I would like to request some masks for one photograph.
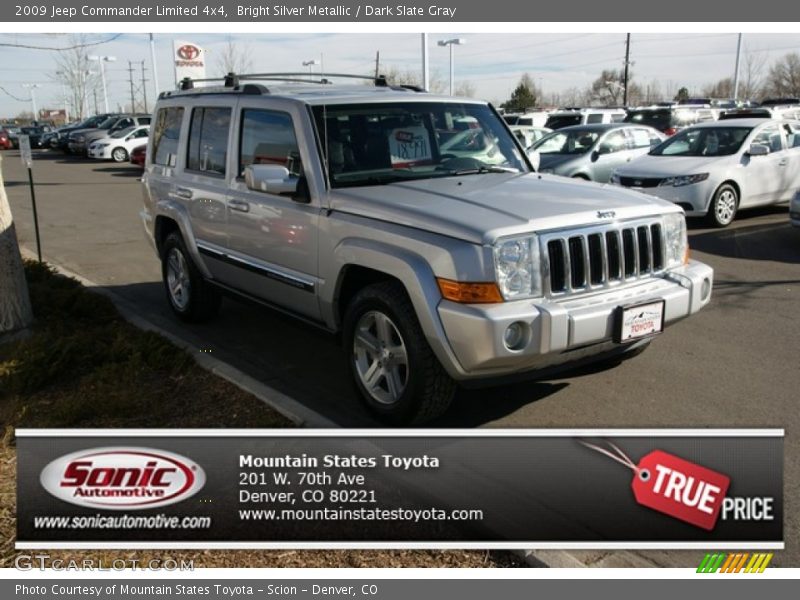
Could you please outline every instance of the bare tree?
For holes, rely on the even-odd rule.
[[[475,86],[472,82],[467,80],[457,83],[454,91],[456,96],[472,98],[476,96],[476,90]]]
[[[722,99],[733,98],[733,80],[730,76],[722,79],[713,84],[705,85],[702,89],[703,95],[712,98],[718,98]]]
[[[598,78],[591,84],[591,97],[593,102],[602,106],[618,106],[622,105],[625,91],[624,76],[619,70],[613,69],[609,70],[603,70]],[[641,103],[642,99],[642,93],[641,89],[633,80],[633,74],[629,73],[627,89],[627,94],[628,104],[633,105]]]
[[[761,51],[750,52],[746,50],[742,71],[740,77],[739,97],[746,99],[761,99],[763,96],[764,78],[767,64],[767,55]]]
[[[223,76],[229,73],[248,73],[253,71],[252,51],[248,44],[238,44],[229,39],[226,44],[220,52],[215,61],[218,73]]]
[[[69,45],[76,46],[69,50],[59,51],[56,57],[57,70],[52,77],[58,83],[65,86],[68,102],[70,106],[70,114],[81,120],[87,117],[91,111],[90,97],[94,91],[101,87],[100,74],[89,69],[92,65],[88,58],[90,54],[89,49],[82,45],[88,42],[86,34],[71,35]]]
[[[409,85],[421,87],[423,84],[420,73],[416,70],[407,68],[401,69],[395,66],[381,67],[380,71],[390,85]],[[448,86],[448,84],[438,71],[433,71],[429,76],[429,86],[428,91],[438,94],[444,93]],[[461,84],[471,86],[472,84],[468,82]],[[368,81],[367,85],[372,85]]]
[[[779,97],[785,97],[789,96],[793,97],[800,96],[800,54],[796,53],[789,53],[774,62],[768,73],[765,87],[768,94]]]
[[[13,219],[5,191],[2,173],[2,158],[0,158],[0,291],[0,338],[5,334],[25,329],[32,323],[33,315],[27,285],[25,278]]]

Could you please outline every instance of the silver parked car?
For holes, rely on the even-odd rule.
[[[665,136],[651,127],[630,125],[619,123],[609,123],[566,127],[548,135],[532,145],[528,152],[534,165],[541,173],[549,173],[606,183],[616,168],[649,151],[664,140]]]
[[[702,309],[710,301],[713,269],[689,258],[684,213],[675,205],[641,193],[535,173],[516,138],[488,103],[390,86],[380,77],[373,86],[278,82],[263,74],[246,83],[228,75],[226,85],[162,93],[157,103],[143,177],[145,230],[161,262],[166,299],[178,318],[195,321],[211,318],[218,311],[222,292],[255,300],[340,335],[355,388],[371,411],[392,422],[422,422],[441,414],[452,401],[458,381],[484,385],[643,349],[664,327]],[[282,344],[281,339],[265,339],[264,344]]]
[[[619,168],[612,177],[612,182],[626,187],[638,189],[673,202],[684,208],[688,216],[705,216],[710,225],[723,228],[731,223],[739,209],[789,201],[800,187],[800,122],[771,119],[737,119],[700,124],[683,130],[654,149],[647,155]]]

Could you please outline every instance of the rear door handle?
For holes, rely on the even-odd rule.
[[[191,199],[193,195],[193,193],[191,189],[183,188],[177,188],[176,193],[177,196],[184,199]]]
[[[228,205],[230,209],[242,212],[249,212],[250,206],[248,202],[240,200],[233,199],[228,201]]]

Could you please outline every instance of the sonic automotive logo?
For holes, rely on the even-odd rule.
[[[119,510],[132,510],[156,508],[179,502],[193,496],[204,486],[206,478],[202,468],[186,457],[170,452],[148,448],[126,447],[109,447],[84,450],[63,456],[49,463],[43,470],[40,477],[41,484],[52,496],[79,506]]]

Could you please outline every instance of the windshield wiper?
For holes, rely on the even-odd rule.
[[[510,167],[492,166],[483,166],[479,167],[453,171],[452,174],[457,176],[462,175],[493,173],[520,173],[518,169]]]

